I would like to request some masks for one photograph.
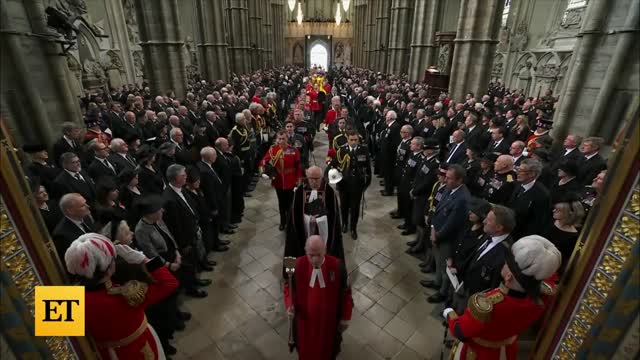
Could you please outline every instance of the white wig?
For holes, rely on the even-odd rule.
[[[88,233],[81,236],[72,243],[64,255],[67,270],[72,274],[80,275],[85,278],[91,279],[97,270],[102,271],[106,271],[116,255],[115,248],[112,242],[106,236],[96,233]]]

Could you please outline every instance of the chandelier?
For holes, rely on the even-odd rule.
[[[298,9],[296,18],[298,25],[301,25],[303,20],[303,15],[301,5],[301,3],[298,3]]]
[[[296,1],[297,0],[288,0],[288,6],[291,12],[292,11],[295,9]]]
[[[342,0],[342,5],[345,12],[347,12],[350,4],[350,0]]]
[[[337,3],[336,10],[335,21],[336,19],[336,25],[340,25],[342,19],[341,16],[340,9],[340,5],[341,4]]]

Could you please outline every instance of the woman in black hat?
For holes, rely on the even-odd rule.
[[[474,142],[466,149],[466,158],[461,165],[466,169],[467,173],[465,182],[469,190],[473,195],[478,196],[482,193],[482,187],[478,186],[477,180],[481,171],[480,158],[482,154],[482,150]]]
[[[58,205],[54,201],[50,200],[46,188],[39,182],[37,178],[30,178],[29,181],[37,206],[48,230],[49,234],[52,234],[59,221],[62,219],[62,214]]]
[[[554,205],[552,213],[553,219],[553,224],[544,236],[553,243],[560,252],[562,256],[562,262],[558,274],[562,275],[569,260],[573,252],[579,236],[579,228],[585,213],[584,209],[580,201],[580,197],[575,193],[570,192],[551,199]]]
[[[102,177],[96,185],[96,192],[95,207],[96,213],[108,212],[113,214],[121,219],[125,219],[127,215],[126,206],[120,202],[119,197],[120,194],[119,189],[115,182],[108,178]]]
[[[583,188],[576,178],[578,171],[578,163],[574,160],[565,160],[558,167],[557,174],[558,180],[553,183],[550,189],[551,198],[558,198],[562,194],[570,192],[579,193]]]
[[[138,160],[139,168],[138,178],[139,182],[138,185],[144,194],[156,194],[161,195],[165,187],[164,179],[162,175],[158,170],[156,166],[156,150],[150,146],[145,144],[140,147],[136,155]]]

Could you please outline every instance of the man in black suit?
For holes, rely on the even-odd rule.
[[[216,141],[220,135],[218,128],[216,123],[218,119],[216,115],[213,111],[207,111],[205,115],[206,120],[204,124],[205,126],[205,135],[207,139],[209,146],[214,146]]]
[[[187,166],[188,165],[193,164],[193,154],[191,150],[187,148],[184,142],[184,132],[179,128],[174,128],[169,132],[170,142],[175,144],[175,158],[177,163]]]
[[[63,170],[55,179],[54,182],[55,193],[57,198],[61,197],[65,194],[72,193],[77,193],[83,196],[89,204],[93,204],[95,197],[95,184],[89,175],[85,172],[82,169],[79,157],[74,153],[68,152],[61,155]]]
[[[94,160],[89,164],[88,172],[92,179],[96,182],[101,178],[108,178],[115,181],[118,173],[117,174],[116,166],[109,161],[108,159],[110,152],[110,148],[106,144],[99,142],[95,142],[91,148],[94,154]]]
[[[144,138],[141,130],[137,123],[136,118],[136,114],[130,111],[125,113],[125,120],[123,123],[121,128],[117,128],[116,130],[112,130],[113,137],[125,139],[133,136],[137,136],[140,138]]]
[[[408,187],[406,182],[402,183],[401,182],[405,166],[411,155],[410,146],[413,133],[413,128],[409,125],[403,125],[400,131],[401,137],[401,141],[397,149],[394,170],[394,182],[398,185],[397,202],[397,210],[391,213],[405,219],[404,223],[398,226],[398,229],[407,230],[412,233],[415,232],[410,221],[405,220],[410,217],[410,209],[407,204],[410,188]]]
[[[430,288],[439,290],[434,294],[428,297],[428,302],[433,303],[443,302],[446,298],[450,281],[446,273],[446,269],[452,257],[452,246],[464,233],[468,215],[468,200],[470,197],[469,191],[464,184],[466,173],[465,169],[457,163],[448,167],[445,179],[447,189],[443,195],[442,199],[437,206],[432,220],[430,237],[434,248],[436,263],[436,272],[434,281],[426,280],[420,281],[421,285]]]
[[[456,270],[460,281],[464,283],[464,289],[463,296],[465,299],[460,303],[466,306],[468,297],[473,294],[498,287],[502,281],[501,272],[507,255],[513,240],[510,233],[514,228],[516,224],[515,215],[511,209],[500,205],[494,205],[492,209],[487,215],[484,221],[484,233],[486,234],[480,246],[466,259],[460,259],[459,266]]]
[[[55,167],[48,162],[48,153],[44,145],[36,144],[34,145],[27,145],[23,146],[23,151],[29,155],[30,163],[25,168],[25,172],[27,176],[32,179],[36,179],[45,187],[47,191],[54,191],[53,184],[53,180],[57,177],[61,170],[60,168]]]
[[[599,153],[604,141],[601,137],[589,137],[584,140],[581,148],[582,156],[579,161],[578,181],[585,186],[591,184],[596,176],[602,171],[607,169],[607,165],[606,162]]]
[[[478,124],[478,116],[474,113],[470,113],[465,120],[465,130],[466,134],[465,139],[469,147],[478,147],[484,149],[482,138],[485,128]]]
[[[56,164],[60,167],[62,167],[62,163],[61,158],[62,154],[69,152],[75,153],[80,159],[84,155],[81,147],[82,129],[78,124],[71,122],[66,122],[62,124],[63,135],[53,146],[53,156]]]
[[[514,163],[514,168],[516,169],[520,166],[521,162],[527,158],[523,153],[525,148],[525,146],[524,142],[518,140],[513,142],[510,147],[509,154],[513,157]]]
[[[210,147],[205,147],[200,152],[201,161],[196,164],[201,174],[201,188],[208,205],[215,213],[214,222],[219,232],[226,234],[231,234],[235,233],[229,228],[229,212],[228,193],[229,185],[225,182],[224,177],[226,164],[222,164],[227,160],[220,156],[214,148]],[[226,247],[213,246],[216,251],[226,251]]]
[[[532,159],[526,159],[521,164],[517,172],[517,182],[511,198],[507,204],[516,214],[516,226],[512,233],[515,241],[525,236],[529,235],[545,233],[551,218],[550,214],[551,202],[549,191],[537,179],[542,171],[542,165],[538,160]]]
[[[450,145],[450,149],[444,160],[448,164],[461,164],[466,158],[467,144],[465,140],[465,132],[461,130],[454,130],[452,137],[453,141]]]
[[[95,231],[93,222],[90,217],[90,208],[85,198],[81,195],[77,193],[69,193],[62,196],[59,202],[60,208],[64,216],[54,229],[52,235],[53,241],[60,259],[64,262],[65,253],[72,242],[82,235],[86,233]]]
[[[381,165],[380,169],[384,178],[384,188],[381,192],[383,196],[392,196],[395,188],[394,175],[394,168],[397,150],[401,140],[400,133],[401,126],[397,121],[397,115],[395,111],[391,110],[386,113],[385,122],[386,126],[382,131],[380,135],[380,156]]]
[[[175,164],[168,167],[166,175],[170,185],[164,190],[163,195],[165,202],[163,219],[178,245],[179,251],[182,256],[182,263],[181,267],[183,275],[180,280],[186,291],[187,295],[200,298],[208,296],[207,292],[197,287],[210,285],[211,280],[197,279],[196,274],[196,267],[199,261],[196,245],[198,240],[202,235],[199,225],[199,215],[197,211],[197,204],[191,198],[186,196],[182,193],[187,177],[185,166]]]
[[[137,163],[135,159],[129,154],[129,146],[124,140],[119,138],[115,138],[110,142],[111,155],[107,158],[111,164],[115,166],[116,171],[118,174],[125,170],[133,170],[137,167]]]
[[[578,135],[572,134],[568,134],[563,143],[563,147],[560,153],[555,154],[553,162],[553,170],[557,170],[560,165],[569,161],[573,161],[579,163],[583,156],[579,149],[578,149],[582,142],[582,137]]]
[[[124,127],[124,115],[121,109],[121,103],[116,100],[112,101],[110,106],[110,110],[107,114],[107,124],[113,134],[121,132]]]
[[[509,142],[505,139],[506,129],[501,126],[494,129],[491,134],[491,138],[492,140],[485,152],[489,153],[493,153],[499,155],[505,154],[509,154],[509,150],[510,146]]]

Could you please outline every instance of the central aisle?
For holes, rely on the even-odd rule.
[[[236,234],[230,236],[231,243],[229,252],[218,253],[212,258],[218,262],[214,272],[202,274],[214,281],[207,289],[209,296],[204,299],[186,299],[184,307],[194,315],[184,331],[176,333],[176,345],[179,353],[173,359],[219,359],[258,360],[263,359],[284,360],[298,358],[287,351],[288,323],[282,303],[281,271],[284,241],[284,233],[278,230],[279,218],[276,195],[269,182],[261,178],[251,198],[245,198],[246,204],[245,216]],[[365,214],[358,227],[359,237],[355,242],[347,233],[343,238],[355,305],[354,314],[349,329],[345,332],[340,359],[364,359],[368,360],[395,359],[439,359],[444,330],[438,315],[442,306],[427,303],[425,294],[432,295],[432,290],[425,291],[417,282],[424,277],[419,271],[417,259],[404,253],[407,241],[413,240],[413,236],[401,236],[396,226],[401,222],[391,219],[388,213],[395,208],[396,197],[380,197],[379,179],[375,177],[365,195]],[[325,133],[318,133],[316,140],[315,158],[318,165],[324,168],[324,159],[327,152],[327,138]]]

